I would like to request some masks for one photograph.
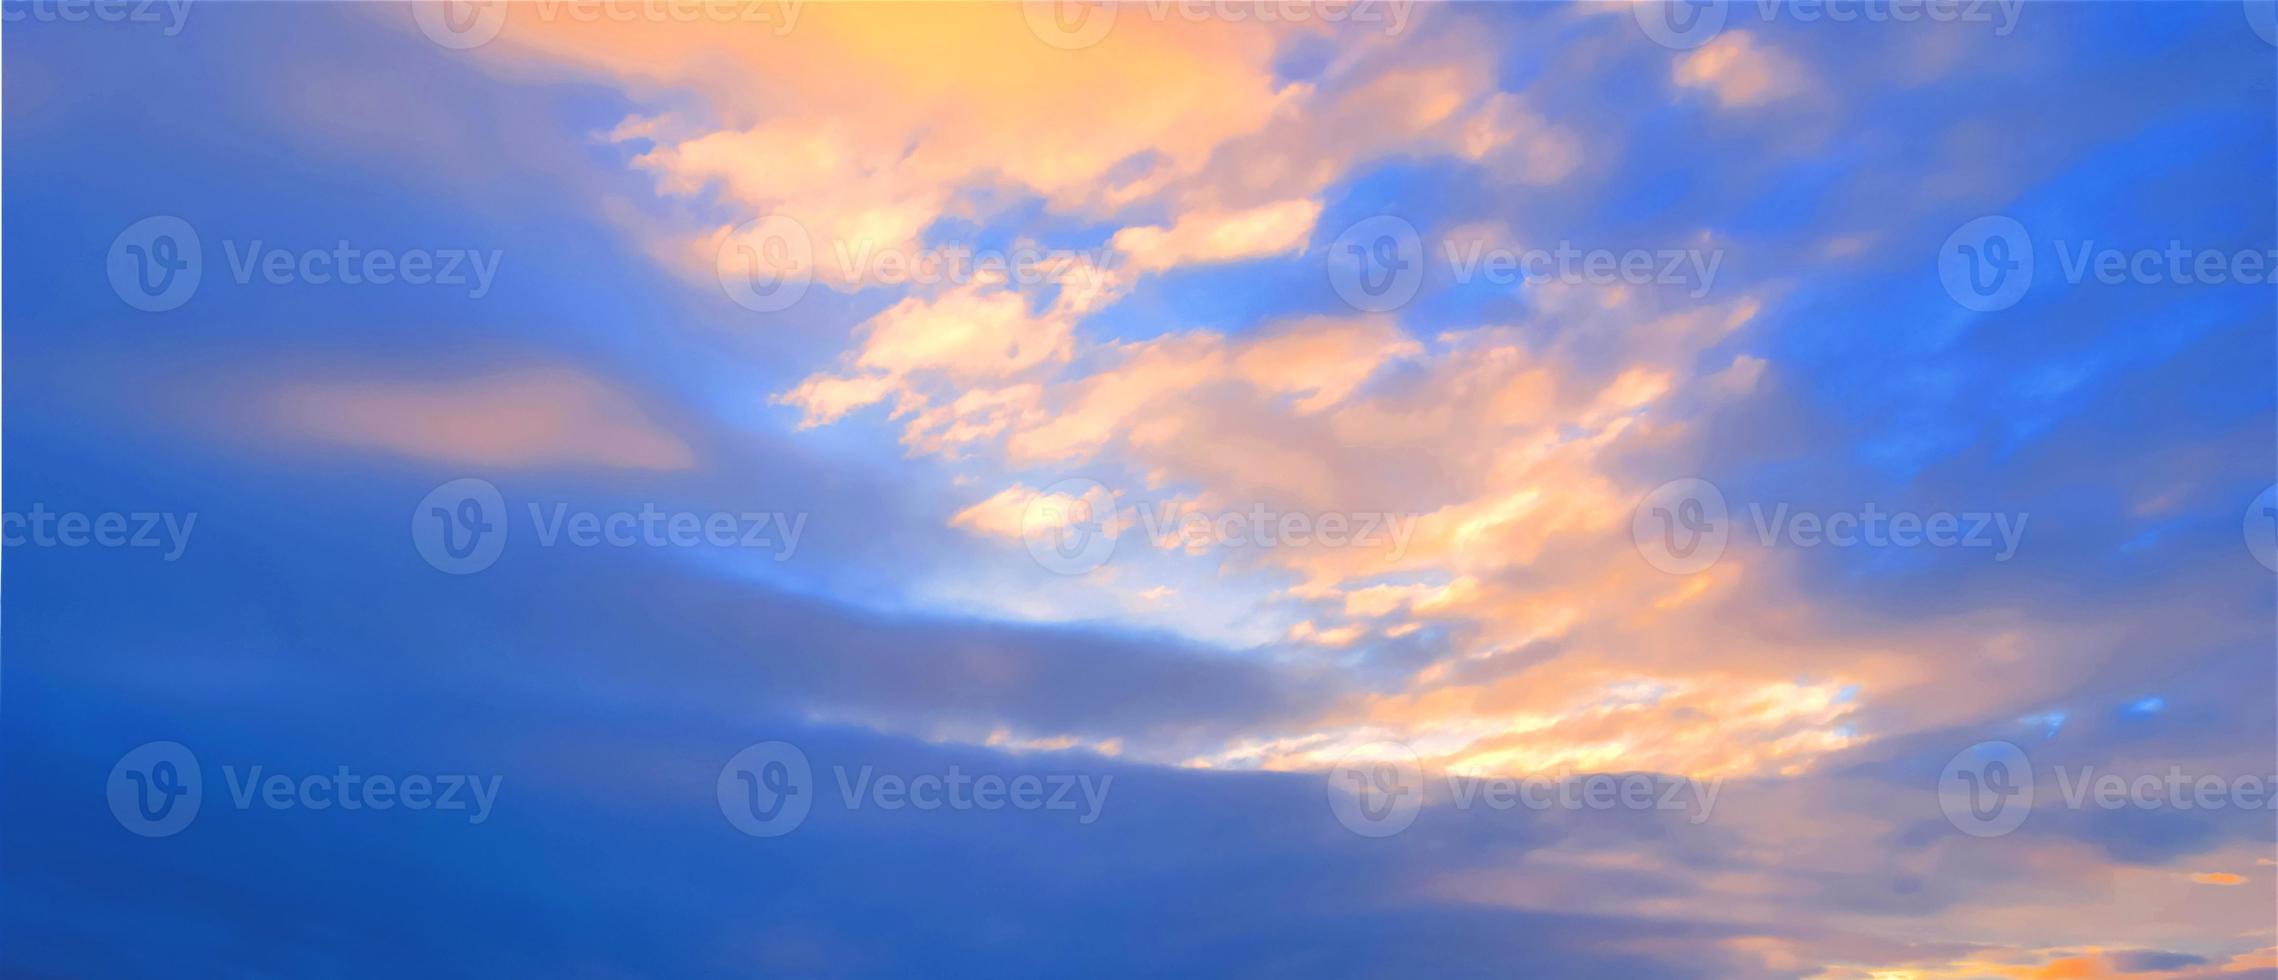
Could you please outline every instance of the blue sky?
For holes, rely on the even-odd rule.
[[[2278,53],[2264,8],[2227,2],[1821,7],[1589,5],[188,4],[9,4],[5,40],[5,603],[0,630],[0,971],[11,975],[1142,976],[2266,977],[2278,969],[2273,672],[2278,226]],[[981,778],[1066,794],[918,807],[898,794]],[[375,806],[374,777],[494,788],[495,799]],[[1596,780],[1674,802],[1491,804],[1496,787],[1558,795]]]

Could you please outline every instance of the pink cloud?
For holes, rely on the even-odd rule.
[[[295,383],[273,390],[268,398],[270,428],[287,438],[451,463],[504,467],[579,465],[627,469],[674,470],[692,467],[694,455],[685,443],[647,418],[631,398],[589,375],[567,368],[531,368],[495,374],[439,381],[375,381],[353,380]]]

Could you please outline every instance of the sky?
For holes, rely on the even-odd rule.
[[[2035,978],[2278,977],[2278,8],[2240,2],[1131,4],[87,2],[0,3],[0,368],[0,972],[12,976],[961,976]]]

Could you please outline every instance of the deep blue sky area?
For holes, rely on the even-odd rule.
[[[2278,977],[2278,92],[2272,3],[1089,4],[6,3],[0,249],[0,975],[12,977]],[[1003,277],[932,260],[994,255]]]

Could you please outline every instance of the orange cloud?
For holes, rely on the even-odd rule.
[[[1162,270],[1189,263],[1210,263],[1301,252],[1311,233],[1322,206],[1309,200],[1292,200],[1233,213],[1199,211],[1183,214],[1173,227],[1127,227],[1115,233],[1110,246],[1125,257],[1135,271]]]
[[[1798,65],[1777,50],[1757,42],[1747,31],[1728,31],[1681,59],[1673,70],[1674,79],[1679,85],[1710,90],[1722,105],[1730,107],[1751,107],[1795,96],[1805,90],[1811,82]]]
[[[501,72],[584,71],[615,79],[639,99],[670,90],[696,93],[709,113],[664,112],[627,120],[613,135],[649,146],[636,160],[666,195],[714,195],[751,216],[780,212],[803,224],[817,239],[817,277],[831,285],[850,286],[854,278],[832,260],[842,247],[909,249],[929,223],[954,209],[963,189],[1007,185],[1039,194],[1060,210],[1099,212],[1122,208],[1198,171],[1225,140],[1258,129],[1303,88],[1279,83],[1271,70],[1277,31],[1261,24],[1187,24],[1128,18],[1094,48],[1069,52],[1041,42],[1015,4],[815,4],[803,10],[792,33],[771,24],[590,23],[569,19],[517,18],[480,55]],[[684,254],[708,275],[719,228],[689,229]]]
[[[693,454],[686,444],[648,419],[630,398],[589,375],[567,368],[536,368],[446,381],[340,381],[286,385],[270,394],[271,427],[288,437],[450,463],[505,467],[584,465],[629,469],[676,470],[693,466]]]

